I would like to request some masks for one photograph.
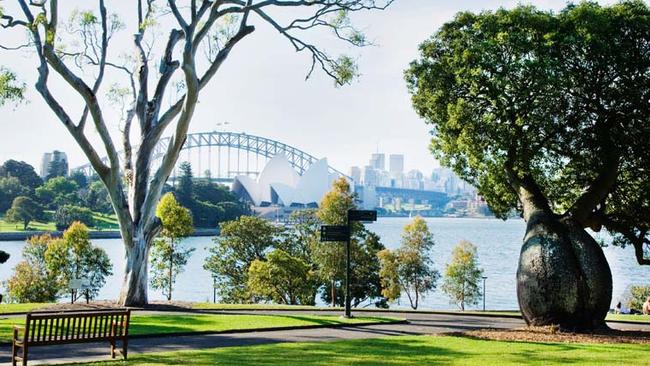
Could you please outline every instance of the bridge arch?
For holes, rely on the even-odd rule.
[[[181,151],[191,151],[195,149],[199,149],[199,173],[201,169],[201,148],[206,147],[210,149],[214,147],[218,148],[235,149],[260,156],[269,159],[279,154],[284,154],[294,169],[301,175],[314,163],[319,159],[299,149],[278,141],[263,137],[249,134],[220,131],[189,133]],[[158,161],[164,156],[170,141],[169,136],[161,139],[155,147],[152,157],[154,162]],[[218,168],[217,179],[227,181],[233,179],[233,173],[246,173],[246,175],[255,175],[260,173],[248,170],[242,170],[237,160],[237,169],[232,171],[229,167],[226,171],[226,176],[220,176],[222,170]],[[95,173],[90,163],[73,169],[73,171],[82,171],[89,176]],[[349,177],[333,167],[329,166],[329,171],[340,176]],[[209,149],[207,158],[209,166],[213,165],[210,162],[212,153]],[[230,155],[228,152],[228,162],[230,168]],[[178,162],[184,161],[179,156]],[[124,156],[121,151],[118,156]],[[107,162],[107,157],[102,160]]]

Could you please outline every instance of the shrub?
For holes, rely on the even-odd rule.
[[[77,221],[82,223],[89,227],[95,227],[95,221],[93,217],[93,213],[90,209],[71,205],[64,205],[58,209],[54,215],[54,219],[57,230],[61,231],[71,226],[73,222]]]

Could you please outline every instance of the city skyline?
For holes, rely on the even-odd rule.
[[[413,169],[429,170],[439,166],[429,151],[429,127],[413,112],[402,73],[417,55],[417,46],[432,35],[436,29],[460,10],[479,10],[514,6],[518,1],[498,2],[461,1],[451,4],[420,4],[415,8],[412,1],[395,2],[390,11],[354,15],[355,21],[377,45],[358,50],[343,49],[358,60],[361,77],[349,87],[336,88],[326,76],[316,72],[308,82],[303,81],[309,65],[308,55],[295,53],[291,46],[275,32],[268,32],[260,24],[260,31],[234,53],[218,77],[217,83],[203,94],[189,132],[203,132],[218,129],[264,136],[295,146],[319,158],[327,158],[332,166],[344,171],[359,159],[375,151],[400,151],[410,157],[405,163],[405,171]],[[20,64],[15,71],[28,87],[28,102],[17,106],[6,105],[0,109],[4,126],[11,127],[0,138],[0,160],[21,160],[38,167],[45,151],[61,150],[67,153],[71,168],[86,164],[87,160],[71,137],[33,89],[35,66],[32,53],[18,52],[5,55],[12,65]],[[534,1],[540,8],[558,9],[566,5],[563,1]],[[258,62],[261,53],[282,62]],[[39,149],[24,149],[26,142]],[[67,101],[81,109],[78,100]],[[232,95],[246,95],[246,98],[233,98]],[[77,7],[82,2],[69,2]],[[111,125],[117,132],[117,122]],[[229,103],[211,103],[223,100]],[[117,119],[114,112],[110,117]]]

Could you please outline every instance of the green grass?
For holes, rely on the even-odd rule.
[[[396,336],[373,339],[312,343],[288,343],[240,347],[231,347],[191,351],[147,354],[141,355],[135,354],[129,357],[129,361],[91,363],[86,365],[145,365],[149,366],[168,365],[290,365],[313,366],[338,365],[448,365],[456,366],[527,365],[649,365],[647,345],[617,344],[577,344],[506,342],[481,340],[459,337],[414,336]]]
[[[36,310],[45,306],[52,305],[51,303],[28,303],[8,304],[4,304],[0,303],[0,315],[16,313],[22,313]]]
[[[340,310],[343,308],[336,308],[315,306],[303,305],[290,305],[268,304],[225,304],[202,302],[204,303],[192,303],[192,309],[209,310]]]
[[[208,314],[196,315],[163,314],[159,315],[133,315],[128,332],[132,335],[166,334],[188,332],[225,331],[265,328],[275,328],[282,327],[351,324],[369,322],[392,322],[397,320],[393,318],[377,317],[362,317],[347,319],[338,316],[284,315],[252,315]],[[0,342],[10,342],[12,338],[12,328],[14,324],[19,325],[24,324],[24,317],[0,318]]]
[[[4,218],[0,218],[0,232],[24,232],[22,223],[9,223],[4,220]],[[33,221],[28,226],[29,231],[54,231],[56,230],[54,222],[44,223]]]
[[[120,229],[115,215],[107,215],[99,213],[93,213],[93,217],[95,221],[95,225],[91,230],[115,230]],[[29,223],[28,231],[56,231],[55,222],[50,222],[45,223],[41,222],[33,221]],[[7,223],[1,215],[0,217],[0,232],[23,232],[23,225],[19,223]],[[53,211],[47,211],[52,215]]]
[[[607,321],[626,321],[642,323],[650,323],[650,316],[646,315],[640,315],[618,314],[608,314],[606,318]]]

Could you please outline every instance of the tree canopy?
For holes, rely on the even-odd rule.
[[[478,189],[496,215],[504,219],[514,210],[520,211],[527,220],[536,209],[569,218],[580,226],[599,230],[604,227],[614,235],[616,245],[634,244],[639,264],[650,264],[650,169],[650,123],[650,9],[643,1],[625,1],[609,6],[589,2],[571,5],[557,14],[527,6],[477,13],[461,12],[420,46],[421,57],[411,64],[406,76],[415,109],[432,127],[431,149],[437,158]]]

